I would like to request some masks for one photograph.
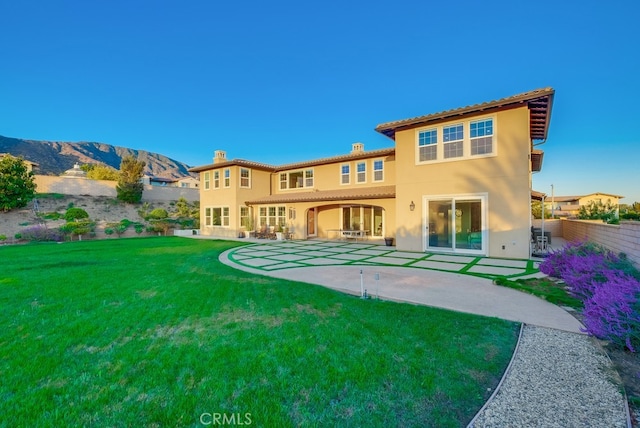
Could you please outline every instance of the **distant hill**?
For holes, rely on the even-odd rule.
[[[0,136],[0,153],[8,153],[15,156],[21,156],[25,159],[39,164],[39,169],[35,173],[43,175],[59,175],[71,168],[76,162],[80,164],[105,164],[119,170],[122,158],[129,155],[145,162],[145,174],[156,177],[169,178],[179,178],[191,175],[188,171],[189,166],[185,164],[162,155],[141,150],[136,150],[102,143],[88,142],[59,142],[27,140]]]

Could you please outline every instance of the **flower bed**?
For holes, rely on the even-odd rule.
[[[582,301],[584,305],[584,324],[588,333],[621,346],[626,347],[633,353],[640,347],[640,273],[624,255],[617,255],[599,245],[587,242],[583,243],[571,244],[552,254],[540,265],[540,270],[548,275],[560,278],[565,281],[571,294]]]

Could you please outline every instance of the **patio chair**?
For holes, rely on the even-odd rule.
[[[268,227],[265,225],[259,228],[261,229],[256,230],[255,234],[256,238],[261,239],[267,239],[268,237]]]
[[[536,253],[547,254],[550,249],[550,245],[549,245],[547,236],[542,235],[538,235],[536,236],[535,247]]]

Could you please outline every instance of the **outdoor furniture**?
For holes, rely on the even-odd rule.
[[[357,242],[358,238],[365,238],[368,231],[366,230],[342,230],[342,236],[346,239],[353,239]]]

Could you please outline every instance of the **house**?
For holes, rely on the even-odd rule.
[[[182,177],[178,179],[174,178],[154,177],[156,176],[143,175],[143,183],[147,185],[165,187],[195,188],[199,188],[199,181],[191,176]]]
[[[295,239],[361,237],[371,240],[393,237],[399,250],[425,251],[513,258],[529,258],[531,225],[530,202],[532,172],[541,170],[543,154],[536,146],[546,141],[554,93],[553,88],[544,88],[492,101],[418,117],[379,124],[375,129],[395,143],[391,148],[365,151],[362,143],[353,144],[351,152],[344,155],[277,166],[241,159],[228,160],[224,151],[216,150],[213,163],[189,169],[200,174],[201,234],[233,238],[247,226],[253,228],[287,226]]]
[[[27,172],[33,172],[33,170],[39,168],[39,164],[23,159],[23,161],[27,168]],[[0,159],[1,159],[6,156],[10,156],[17,157],[19,156],[14,156],[8,153],[0,153]]]
[[[565,217],[576,217],[579,213],[581,207],[586,207],[593,203],[601,203],[605,205],[610,205],[619,210],[619,201],[625,196],[597,192],[585,195],[571,196],[555,196],[551,197],[547,196],[545,200],[545,211],[549,212],[553,212],[554,216]]]

